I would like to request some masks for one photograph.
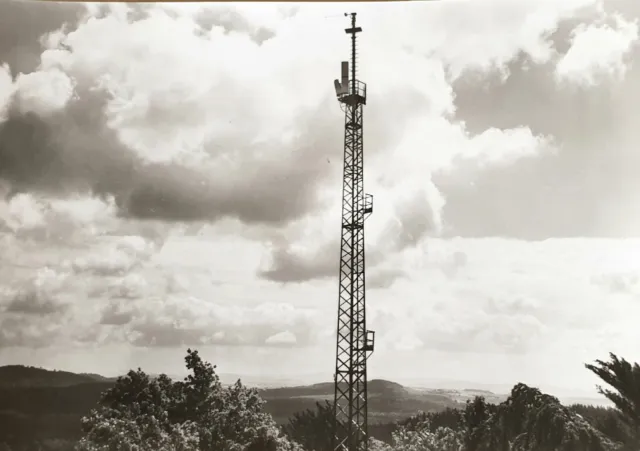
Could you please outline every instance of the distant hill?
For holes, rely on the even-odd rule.
[[[70,451],[81,434],[80,419],[97,405],[102,393],[113,386],[116,378],[109,378],[94,374],[84,374],[13,365],[0,367],[0,450],[5,442],[11,449],[21,451]],[[391,423],[401,420],[420,412],[441,411],[449,407],[459,407],[476,396],[483,396],[488,402],[497,403],[506,400],[506,395],[499,395],[483,386],[475,389],[462,388],[472,386],[460,383],[456,386],[432,388],[415,388],[384,380],[376,379],[368,382],[370,432],[373,437],[388,441],[394,427]],[[334,384],[329,382],[306,385],[292,386],[282,386],[278,388],[259,388],[259,392],[266,402],[265,409],[280,424],[285,424],[294,413],[309,409],[314,409],[317,402],[333,401]],[[243,378],[230,375],[223,380],[227,383]],[[598,404],[575,398],[571,402],[581,402],[585,404]],[[253,381],[242,381],[251,387]],[[172,377],[179,381],[183,377]],[[274,383],[287,383],[283,380]]]
[[[273,388],[265,388],[259,390],[264,399],[277,398],[312,397],[322,399],[328,396],[333,398],[334,392],[334,382],[327,382],[310,385],[289,387]],[[397,383],[378,379],[369,381],[368,380],[367,389],[369,396],[405,396],[409,395],[409,390]]]
[[[79,374],[63,371],[49,370],[35,367],[16,365],[0,366],[0,388],[39,387],[67,387],[81,384],[114,381],[96,374]]]
[[[116,378],[109,378],[94,374],[78,374],[70,372],[14,365],[0,367],[0,441],[15,445],[18,449],[35,441],[43,442],[60,440],[66,443],[71,443],[80,437],[80,419],[95,407],[103,392],[113,386]],[[412,388],[391,381],[376,379],[368,382],[369,413],[372,436],[389,433],[387,424],[406,418],[418,412],[440,411],[450,407],[459,407],[476,395],[483,396],[490,402],[500,402],[506,398],[483,389]],[[265,409],[280,424],[285,424],[294,413],[307,409],[314,409],[317,402],[333,401],[334,387],[333,381],[315,384],[274,388],[259,388],[259,392],[266,402]],[[227,383],[242,377],[225,377]],[[246,385],[255,386],[251,381],[243,381]]]
[[[103,392],[113,386],[116,378],[108,378],[95,374],[79,374],[63,371],[55,371],[39,368],[13,365],[0,367],[0,441],[20,445],[37,440],[77,440],[80,435],[80,418],[96,406]],[[409,416],[419,411],[436,411],[458,406],[458,402],[442,393],[423,392],[405,387],[397,383],[383,380],[370,380],[368,384],[370,420],[372,424],[392,422]],[[334,383],[329,382],[302,386],[258,389],[266,403],[265,409],[279,423],[284,425],[294,413],[307,409],[314,409],[316,402],[332,401],[334,394]]]
[[[450,397],[440,393],[424,392],[404,387],[397,383],[384,380],[372,380],[367,383],[370,421],[375,422],[390,422],[407,417],[419,411],[438,411],[450,407],[459,407],[460,403]],[[316,402],[332,401],[334,396],[334,383],[329,382],[303,386],[261,389],[260,394],[267,401],[266,408],[278,423],[284,423],[295,412],[314,407]]]

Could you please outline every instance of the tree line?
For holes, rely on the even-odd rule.
[[[165,375],[151,377],[140,369],[131,371],[103,394],[98,404],[82,421],[82,439],[73,447],[77,451],[331,451],[332,403],[317,403],[315,408],[296,413],[285,426],[279,427],[270,415],[264,412],[264,402],[256,389],[246,387],[239,381],[232,386],[223,386],[212,364],[204,361],[195,350],[188,350],[184,361],[190,374],[182,381],[174,381]],[[563,406],[557,398],[521,383],[514,386],[507,400],[499,404],[491,404],[478,396],[459,409],[449,408],[441,412],[419,413],[395,424],[371,426],[378,429],[378,438],[370,438],[369,447],[370,451],[637,451],[640,447],[640,367],[610,353],[608,360],[598,360],[585,366],[604,383],[596,389],[612,402],[615,407],[603,408],[581,405]],[[0,444],[0,451],[10,451],[8,445]],[[54,443],[45,448],[63,450]]]

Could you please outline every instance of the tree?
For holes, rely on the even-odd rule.
[[[640,446],[640,366],[636,363],[632,364],[610,352],[610,361],[596,360],[594,364],[586,364],[585,367],[596,375],[613,389],[597,386],[598,392],[613,402],[619,414],[619,418],[623,425],[624,441],[627,446],[636,449]]]
[[[223,387],[215,370],[215,366],[203,361],[196,351],[188,350],[185,358],[186,366],[190,373],[184,380],[175,382],[165,375],[153,379],[139,369],[119,378],[114,387],[104,393],[98,407],[83,419],[83,437],[78,446],[79,451],[125,450],[138,451],[196,451],[301,451],[300,446],[282,436],[271,416],[262,411],[264,402],[259,396],[257,390],[244,387],[239,380],[232,387]]]
[[[517,384],[512,390],[510,397],[503,403],[499,405],[497,409],[477,430],[478,444],[477,451],[494,451],[499,450],[508,451],[611,451],[617,448],[615,444],[587,422],[584,418],[560,403],[558,399],[524,384]]]
[[[113,450],[144,451],[197,451],[199,442],[197,430],[193,423],[186,423],[175,425],[166,424],[166,418],[158,419],[151,415],[140,413],[136,414],[136,409],[132,409],[131,412],[121,412],[105,408],[94,412],[82,422],[85,428],[90,425],[85,435],[76,446],[77,451],[109,451]]]
[[[285,433],[292,439],[303,446],[306,451],[330,451],[332,446],[332,434],[334,415],[332,405],[328,400],[324,405],[320,403],[316,403],[316,410],[308,409],[304,411],[295,413],[284,428]]]
[[[464,451],[464,439],[463,434],[459,431],[455,431],[447,427],[439,427],[432,431],[429,419],[411,430],[405,427],[400,427],[393,435],[393,440],[392,451]]]
[[[476,396],[472,401],[467,401],[466,406],[462,414],[462,421],[464,425],[464,438],[465,450],[473,451],[479,448],[483,440],[483,426],[498,410],[497,406],[487,403],[484,397],[480,397]]]
[[[628,439],[628,435],[625,430],[625,426],[621,420],[619,411],[612,407],[606,407],[577,404],[569,406],[573,411],[580,415],[606,436],[619,443],[626,443]]]
[[[368,441],[368,450],[371,451],[394,451],[392,447],[386,443],[380,440],[370,437]]]

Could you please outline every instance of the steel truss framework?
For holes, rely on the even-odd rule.
[[[374,332],[366,330],[365,285],[365,242],[364,226],[365,220],[372,212],[372,196],[363,193],[363,107],[366,103],[366,85],[357,80],[357,33],[362,31],[356,24],[356,13],[351,13],[351,27],[345,30],[351,37],[351,60],[349,80],[345,74],[346,63],[343,63],[343,82],[341,86],[336,80],[337,95],[345,115],[344,159],[342,213],[337,334],[334,411],[335,416],[333,449],[337,451],[366,451],[368,438],[367,415],[367,359],[373,350]]]

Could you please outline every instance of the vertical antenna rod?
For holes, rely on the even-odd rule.
[[[342,79],[334,81],[337,96],[345,117],[343,188],[340,260],[335,382],[333,451],[368,451],[367,399],[367,359],[373,351],[374,332],[366,330],[365,305],[365,268],[364,221],[372,212],[372,196],[363,192],[363,107],[366,103],[366,84],[356,79],[357,73],[357,34],[363,30],[356,26],[356,13],[351,13],[351,27],[345,30],[351,37],[351,74],[348,61],[342,63]]]

